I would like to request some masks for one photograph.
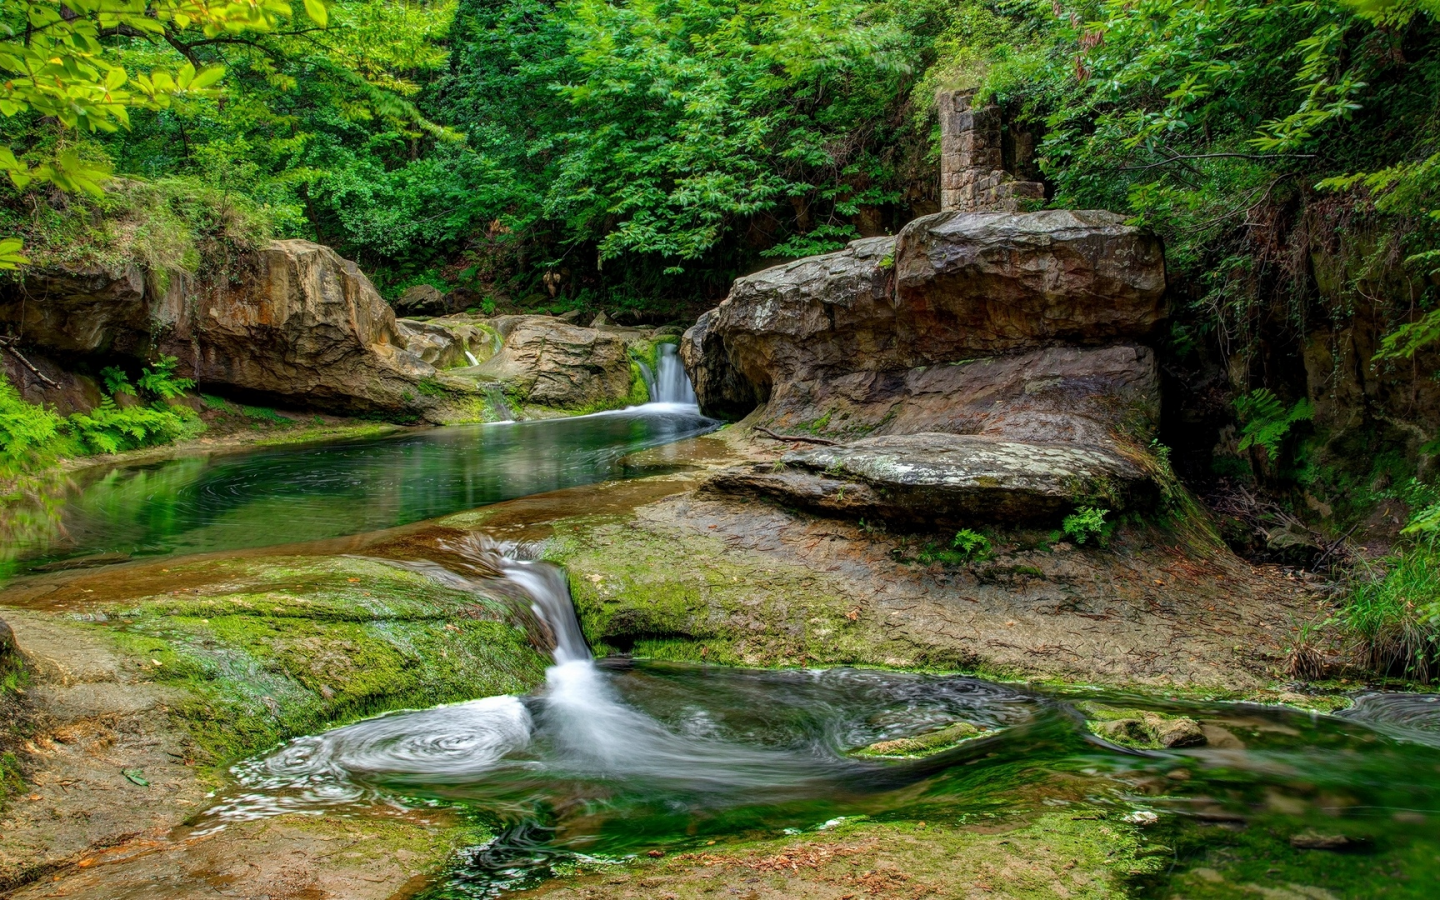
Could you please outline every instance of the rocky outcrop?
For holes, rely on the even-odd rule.
[[[779,432],[841,440],[844,446],[786,455],[784,471],[733,471],[714,480],[715,489],[757,492],[826,510],[925,520],[1044,519],[1091,499],[1113,510],[1153,496],[1143,447],[1152,438],[1160,407],[1155,354],[1142,343],[1166,316],[1163,254],[1158,240],[1107,212],[1054,210],[1034,214],[945,212],[913,221],[895,238],[859,239],[841,251],[778,266],[736,281],[727,299],[689,331],[681,348],[704,411],[736,417],[760,405],[759,423]]]
[[[508,394],[523,404],[570,410],[624,406],[634,395],[635,377],[628,351],[631,345],[646,338],[643,332],[607,327],[579,327],[548,316],[501,316],[489,321],[504,343],[490,359],[477,366],[460,372],[505,385]]]
[[[397,323],[408,351],[440,370],[476,365],[490,359],[499,349],[498,334],[475,320],[442,318],[423,321],[400,319]]]
[[[408,316],[442,316],[452,311],[449,306],[446,294],[430,284],[422,284],[409,287],[396,303],[395,308],[398,313]]]
[[[864,438],[845,445],[785,453],[780,467],[764,464],[721,472],[710,483],[711,490],[762,494],[832,513],[926,524],[1026,523],[1057,518],[1080,503],[1111,509],[1128,507],[1153,492],[1146,470],[1114,450],[1059,442],[1027,443],[977,435],[925,433]]]
[[[221,386],[276,396],[338,410],[399,410],[416,405],[415,383],[435,374],[433,367],[408,352],[392,311],[358,267],[324,246],[301,240],[273,241],[266,248],[240,258],[225,276],[202,282],[175,275],[162,285],[135,266],[107,270],[32,272],[0,301],[0,322],[28,344],[53,352],[148,358],[164,354],[179,358],[178,375],[195,378],[202,386]]]
[[[706,406],[710,414],[726,418],[740,419],[765,399],[757,395],[756,386],[740,374],[729,359],[723,339],[711,332],[711,325],[717,311],[711,310],[702,314],[695,325],[685,331],[679,346],[679,355],[692,380],[697,396],[706,398]]]

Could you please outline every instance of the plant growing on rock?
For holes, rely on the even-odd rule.
[[[1279,459],[1283,441],[1298,422],[1313,420],[1315,411],[1313,405],[1307,398],[1302,398],[1287,409],[1269,388],[1260,388],[1233,400],[1241,425],[1241,439],[1237,448],[1243,452],[1257,446],[1263,448],[1272,464]]]
[[[1062,520],[1062,531],[1078,544],[1083,545],[1092,538],[1103,544],[1108,532],[1106,520],[1109,510],[1084,505]]]

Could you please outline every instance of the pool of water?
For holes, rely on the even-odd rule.
[[[61,504],[61,528],[11,550],[22,559],[18,572],[87,558],[103,563],[132,557],[210,552],[272,546],[376,531],[531,494],[623,477],[620,460],[629,453],[705,433],[719,424],[700,415],[694,405],[656,403],[620,411],[566,419],[447,427],[365,440],[210,457],[186,457],[150,464],[119,467],[85,478]]]
[[[963,677],[847,669],[762,671],[619,659],[591,660],[572,608],[563,571],[478,541],[450,549],[474,556],[490,574],[471,581],[475,589],[506,597],[544,622],[556,648],[544,688],[530,697],[498,697],[383,716],[304,738],[235,767],[236,784],[198,823],[202,829],[284,813],[327,813],[370,804],[455,805],[494,825],[500,837],[467,853],[429,892],[431,898],[490,898],[535,883],[578,858],[614,859],[658,849],[673,852],[740,835],[814,831],[851,817],[954,823],[1070,806],[1128,816],[1151,815],[1152,846],[1171,855],[1168,868],[1144,887],[1156,896],[1244,896],[1252,884],[1318,900],[1334,897],[1430,897],[1440,880],[1440,738],[1432,697],[1370,694],[1344,715],[1330,716],[1256,705],[1182,701],[1115,693],[1042,690]],[[1086,727],[1098,705],[1194,718],[1205,728],[1207,744],[1186,749],[1142,751],[1111,744]],[[915,737],[958,723],[973,725],[980,735],[926,759],[878,759],[855,752],[879,742]]]

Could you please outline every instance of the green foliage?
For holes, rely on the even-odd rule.
[[[952,548],[959,551],[966,559],[983,559],[991,553],[992,544],[988,537],[976,531],[966,528],[957,532],[952,539]]]
[[[196,382],[192,379],[175,377],[174,372],[178,364],[178,358],[161,356],[159,360],[142,369],[142,374],[138,381],[139,388],[153,398],[168,400],[182,396],[187,391],[194,388]]]
[[[121,368],[117,366],[109,366],[101,369],[100,374],[101,379],[107,393],[113,397],[120,394],[135,395],[135,387],[131,384],[128,374]]]
[[[1278,461],[1282,445],[1287,435],[1297,423],[1314,419],[1314,408],[1308,398],[1302,398],[1287,409],[1269,388],[1261,388],[1235,399],[1234,404],[1241,423],[1241,438],[1238,446],[1242,452],[1256,446],[1264,448],[1271,462]]]
[[[204,426],[195,413],[187,407],[179,406],[173,408],[140,406],[121,408],[107,397],[99,406],[87,413],[74,413],[66,421],[66,428],[74,434],[85,452],[113,454],[121,451],[170,442],[192,436],[203,430]]]
[[[1093,538],[1102,544],[1108,532],[1106,517],[1110,510],[1084,505],[1062,520],[1062,531],[1077,543],[1082,545]]]
[[[1374,673],[1427,682],[1440,674],[1440,560],[1429,546],[1403,550],[1387,560],[1383,573],[1360,572],[1336,615],[1336,620],[1357,640],[1363,661]]]
[[[1167,267],[1200,287],[1184,312],[1227,353],[1253,349],[1265,328],[1303,327],[1312,284],[1309,269],[1287,256],[1286,240],[1300,253],[1354,234],[1381,235],[1370,267],[1393,271],[1392,246],[1416,266],[1431,266],[1440,240],[1435,155],[1440,149],[1440,31],[1432,4],[1310,2],[1274,3],[1267,0],[1107,0],[1063,8],[1040,2],[998,5],[1001,22],[980,28],[967,48],[973,84],[1017,114],[1015,125],[1044,133],[1038,147],[1039,164],[1055,188],[1056,206],[1116,209],[1159,231],[1166,240]],[[1365,295],[1365,285],[1353,280],[1337,285],[1336,305]],[[1409,302],[1391,314],[1410,316]]]

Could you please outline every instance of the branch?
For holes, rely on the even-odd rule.
[[[50,379],[25,357],[20,352],[13,344],[16,338],[0,338],[0,345],[7,349],[39,379],[52,388],[59,387],[58,383]]]
[[[1316,154],[1256,154],[1234,153],[1210,153],[1206,154],[1196,154],[1176,155],[1151,164],[1139,166],[1123,166],[1121,171],[1139,171],[1167,165],[1176,162],[1203,159],[1230,158],[1253,160],[1306,159],[1314,158]]]
[[[842,442],[815,437],[788,436],[778,434],[762,426],[756,425],[753,429],[775,440],[784,442],[809,443],[831,446],[839,446]]]

